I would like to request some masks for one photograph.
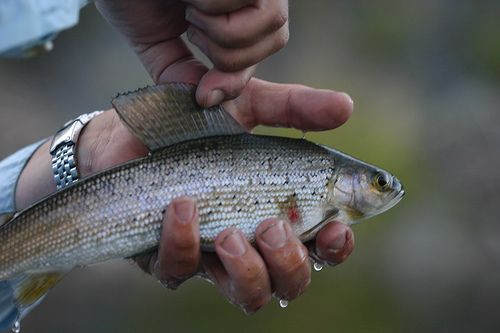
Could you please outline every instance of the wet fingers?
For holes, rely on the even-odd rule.
[[[265,263],[260,255],[250,244],[239,230],[234,228],[229,228],[220,233],[215,242],[216,252],[221,264],[217,264],[216,259],[212,257],[210,261],[204,263],[205,269],[221,291],[230,301],[230,302],[239,306],[247,313],[254,313],[271,300],[271,284]]]
[[[352,252],[354,248],[354,235],[350,227],[340,222],[331,222],[324,227],[316,236],[315,244],[312,249],[320,261],[324,261],[330,265],[336,265],[345,261]]]
[[[258,247],[262,255],[266,262],[271,279],[275,294],[279,299],[292,300],[304,292],[311,280],[311,269],[307,250],[294,234],[289,224],[281,220],[275,219],[270,219],[263,222],[256,230],[256,239]]]
[[[152,268],[152,272],[162,283],[171,288],[175,288],[186,279],[192,276],[196,273],[199,263],[200,258],[199,241],[198,212],[194,200],[187,197],[181,197],[173,200],[165,213],[160,246],[158,251],[157,260]]]

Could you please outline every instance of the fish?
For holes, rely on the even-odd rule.
[[[156,248],[160,240],[162,217],[171,200],[182,195],[196,198],[200,220],[200,241],[203,251],[213,251],[215,237],[227,227],[238,227],[248,240],[253,242],[255,229],[266,218],[279,217],[287,221],[301,241],[307,242],[325,225],[334,219],[350,225],[381,213],[397,204],[405,193],[401,182],[388,172],[329,147],[301,139],[255,135],[249,133],[220,105],[208,109],[199,107],[194,100],[195,85],[176,83],[148,87],[117,96],[112,103],[123,122],[152,152],[147,156],[84,178],[17,213],[0,227],[0,330],[17,323],[73,268],[104,262],[112,259],[129,258]]]

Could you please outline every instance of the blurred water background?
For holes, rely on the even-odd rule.
[[[346,125],[334,131],[307,134],[308,139],[331,145],[395,173],[405,185],[407,195],[396,208],[355,228],[356,248],[347,263],[313,274],[313,283],[306,293],[283,310],[275,301],[253,316],[246,316],[219,296],[213,287],[200,280],[192,280],[175,292],[168,291],[128,262],[115,262],[77,270],[70,274],[23,323],[22,332],[281,332],[500,332],[500,225],[498,208],[500,203],[500,102],[500,1],[441,0],[403,1],[303,1],[290,3],[291,40],[286,48],[263,63],[258,72],[259,77],[278,82],[294,82],[349,92],[355,101],[355,113]],[[152,83],[141,65],[120,35],[110,28],[91,4],[82,11],[80,25],[59,35],[52,52],[32,59],[0,61],[0,156],[4,157],[16,149],[54,133],[64,121],[82,113],[109,107],[112,95]],[[299,136],[294,130],[258,129],[262,133]]]

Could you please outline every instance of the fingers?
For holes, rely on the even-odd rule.
[[[336,265],[345,261],[352,252],[354,247],[354,235],[350,227],[340,222],[333,222],[328,224],[317,234],[314,246],[312,246],[312,250],[319,260],[327,263],[331,265]]]
[[[336,128],[348,120],[353,110],[353,102],[347,94],[330,90],[316,89],[305,86],[293,84],[279,84],[252,78],[246,88],[238,98],[224,103],[224,107],[243,125],[249,129],[259,125],[291,127],[304,130],[324,130]]]
[[[204,32],[197,28],[190,26],[187,31],[188,39],[194,44],[212,61],[217,68],[223,71],[237,71],[253,65],[259,62],[268,56],[274,53],[285,46],[288,41],[289,35],[288,26],[287,24],[273,34],[269,35],[250,46],[241,48],[226,48],[219,45],[208,37]]]
[[[276,219],[270,219],[263,222],[256,231],[256,243],[260,252],[258,252],[251,246],[238,229],[232,228],[224,231],[216,238],[216,254],[205,254],[203,258],[203,266],[210,279],[214,282],[222,293],[234,304],[239,305],[246,313],[253,313],[271,300],[272,292],[281,299],[291,300],[299,296],[310,283],[311,277],[310,263],[307,250],[294,234],[287,222]]]
[[[245,6],[251,5],[257,1],[254,0],[185,0],[185,2],[190,4],[209,14],[222,14],[228,12],[237,10]]]
[[[206,107],[210,107],[223,101],[235,98],[242,92],[254,72],[254,66],[262,60],[285,46],[289,39],[288,18],[288,4],[287,0],[268,1],[222,0],[204,1],[190,0],[191,6],[187,6],[185,18],[191,24],[187,30],[187,37],[195,45],[211,60],[214,66],[199,82],[196,97],[199,104]]]
[[[215,283],[221,292],[228,298],[230,302],[239,306],[247,313],[253,313],[269,302],[272,295],[271,288],[271,284],[264,261],[255,248],[253,248],[238,229],[233,228],[229,228],[220,233],[216,239],[215,244],[217,257],[213,255],[204,256],[204,268],[208,275]]]
[[[302,294],[306,287],[310,284],[311,278],[311,268],[307,250],[303,244],[294,235],[288,223],[277,219],[270,219],[263,222],[256,230],[256,241],[259,249],[266,262],[276,296],[282,299],[291,300]]]
[[[266,36],[277,31],[287,23],[288,19],[288,6],[287,1],[280,0],[278,1],[260,1],[254,6],[248,6],[236,11],[228,12],[218,15],[210,15],[200,10],[193,6],[189,6],[186,10],[186,20],[194,26],[205,33],[206,37],[222,48],[231,49],[247,47],[255,44]]]
[[[201,77],[206,73],[207,69],[202,63],[195,59],[180,37],[175,38],[150,45],[146,47],[142,46],[136,46],[135,50],[143,64],[155,83],[181,82],[197,84]]]
[[[161,237],[161,241],[158,252],[157,260],[154,264],[152,273],[168,287],[174,288],[179,284],[196,273],[200,259],[198,212],[195,203],[192,198],[182,197],[173,200],[169,206],[164,216],[164,220]]]
[[[205,74],[200,81],[196,93],[196,97],[199,103],[200,104],[207,107],[219,104],[224,100],[237,97],[244,88],[255,72],[256,65],[242,70],[234,72],[223,72],[214,67]]]

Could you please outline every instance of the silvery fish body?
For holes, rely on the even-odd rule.
[[[192,87],[166,86],[139,92],[113,102],[127,126],[155,152],[149,156],[111,169],[75,183],[21,212],[13,219],[0,227],[0,300],[6,289],[10,291],[10,308],[0,304],[0,330],[7,320],[2,321],[2,316],[9,311],[19,319],[59,280],[62,273],[74,267],[96,263],[116,258],[126,258],[154,248],[159,242],[163,214],[171,200],[180,196],[190,196],[196,198],[199,209],[201,244],[205,250],[210,250],[218,233],[229,227],[238,227],[249,240],[253,240],[255,228],[267,217],[281,217],[290,223],[296,235],[303,241],[310,239],[327,222],[334,219],[350,224],[388,209],[398,202],[404,193],[398,180],[387,172],[329,148],[300,139],[248,135],[220,108],[216,110],[195,110],[187,116],[185,109],[194,108],[192,101]],[[173,96],[177,106],[167,112],[168,121],[164,120],[165,107],[154,108],[169,102],[168,96]],[[179,96],[185,101],[179,104]]]
[[[321,222],[328,207],[328,187],[335,174],[335,155],[320,147],[307,141],[273,137],[263,137],[246,134],[199,139],[173,146],[149,157],[108,171],[83,181],[38,204],[19,216],[16,221],[5,226],[0,232],[0,279],[5,279],[26,271],[41,271],[53,268],[64,268],[94,263],[116,258],[128,257],[152,248],[158,244],[163,212],[172,199],[181,196],[195,197],[199,206],[201,243],[208,249],[218,233],[231,226],[240,228],[248,239],[252,239],[256,227],[265,218],[279,216],[287,218],[289,214],[295,214],[291,223],[297,235],[301,235]]]

